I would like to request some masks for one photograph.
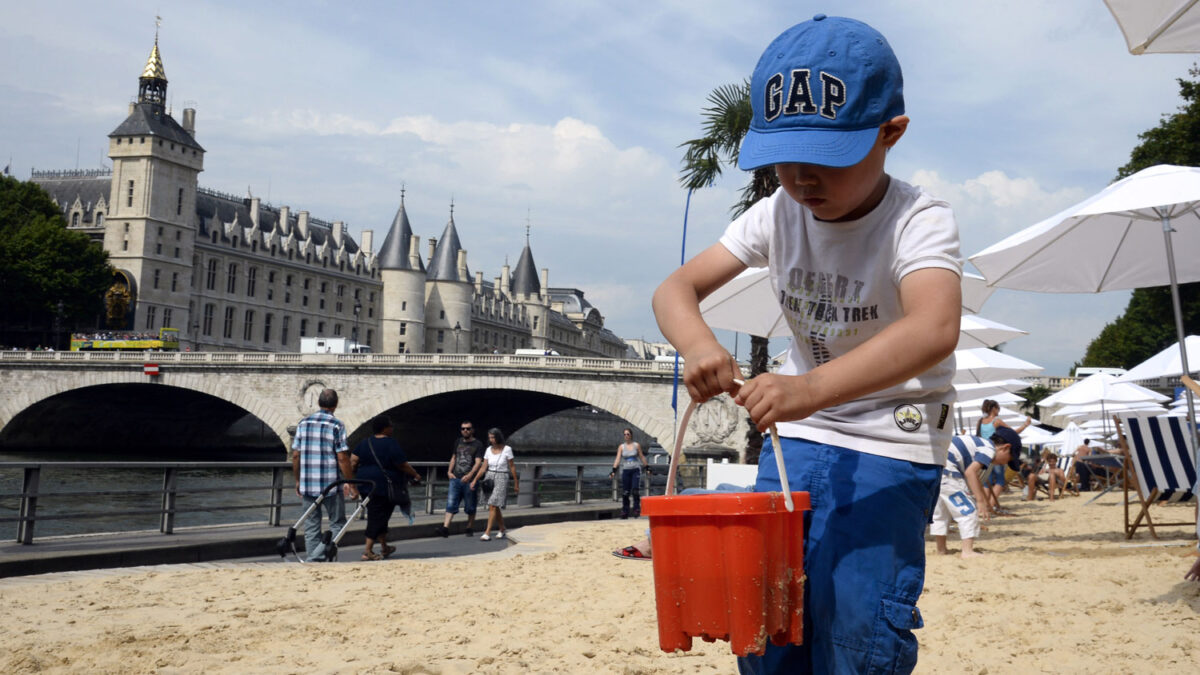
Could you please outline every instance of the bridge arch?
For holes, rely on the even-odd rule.
[[[197,459],[225,457],[236,451],[240,457],[249,451],[277,449],[283,441],[264,422],[243,408],[215,395],[181,387],[156,385],[138,382],[112,382],[74,387],[40,399],[11,418],[0,431],[0,447],[7,449],[50,449],[77,452],[112,452],[153,455],[163,459],[182,457]]]

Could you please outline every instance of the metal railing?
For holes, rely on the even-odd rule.
[[[20,485],[19,490],[0,492],[0,513],[13,512],[14,516],[0,515],[0,523],[16,523],[16,542],[32,544],[38,522],[74,523],[104,519],[104,532],[143,530],[155,519],[160,533],[171,535],[184,519],[191,525],[222,525],[248,522],[219,517],[221,513],[266,510],[266,526],[283,525],[285,506],[298,514],[301,509],[290,462],[0,462],[0,485]],[[575,504],[620,500],[618,480],[608,474],[612,464],[518,461],[522,491],[516,495],[516,506],[536,508],[548,504]],[[423,484],[410,490],[414,511],[432,515],[444,506],[448,488],[445,462],[415,462],[411,463],[424,477]],[[680,488],[704,486],[705,464],[681,464]],[[642,494],[662,494],[666,470],[643,478]],[[122,477],[114,488],[80,488],[80,483],[108,480],[102,472],[113,472]],[[239,474],[249,474],[254,482],[241,482]],[[139,481],[150,487],[123,488]],[[89,531],[59,532],[59,534],[85,534]],[[113,526],[115,520],[125,526]]]
[[[648,360],[542,355],[435,353],[384,354],[380,353],[354,354],[271,352],[247,352],[109,351],[0,351],[0,362],[10,363],[33,362],[48,366],[71,366],[81,363],[102,364],[117,363],[196,364],[244,365],[258,367],[274,365],[373,366],[390,368],[405,367],[444,367],[451,368],[480,367],[601,371],[671,375],[674,371],[674,363]]]

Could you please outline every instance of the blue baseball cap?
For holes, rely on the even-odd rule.
[[[904,113],[903,80],[900,64],[887,41],[880,33],[861,21],[818,14],[811,20],[796,25],[783,32],[765,49],[752,75],[750,94],[753,112],[750,128],[742,142],[738,164],[744,171],[782,163],[804,163],[835,167],[851,166],[864,159],[874,144],[881,124]]]
[[[995,428],[993,434],[989,439],[994,445],[1001,444],[1008,444],[1010,447],[1010,460],[1007,465],[1015,471],[1020,470],[1020,457],[1022,449],[1022,441],[1016,431],[1006,426],[1000,426]]]

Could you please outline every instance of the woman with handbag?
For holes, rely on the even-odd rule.
[[[494,526],[498,526],[499,532],[496,538],[503,539],[507,536],[502,513],[502,509],[506,506],[509,475],[513,480],[513,494],[519,493],[519,484],[513,461],[514,456],[512,448],[506,445],[504,433],[499,428],[493,428],[488,431],[489,446],[484,455],[487,465],[487,470],[483,475],[482,486],[487,498],[486,502],[489,510],[486,528],[480,539],[485,542],[491,539],[491,531]],[[471,486],[473,490],[479,480],[478,476]]]
[[[396,440],[392,437],[393,427],[391,420],[385,414],[372,419],[373,435],[360,442],[352,452],[351,463],[356,478],[374,482],[374,488],[369,492],[370,500],[367,505],[367,519],[364,533],[365,545],[362,560],[367,561],[380,560],[395,551],[395,547],[387,543],[388,523],[397,505],[412,524],[413,519],[407,485],[410,479],[415,484],[420,484],[420,476],[408,462],[405,454]],[[377,541],[382,546],[382,554],[373,551]]]

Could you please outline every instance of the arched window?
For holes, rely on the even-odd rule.
[[[80,213],[77,211],[72,213],[72,220],[71,225],[78,228],[80,220]]]

